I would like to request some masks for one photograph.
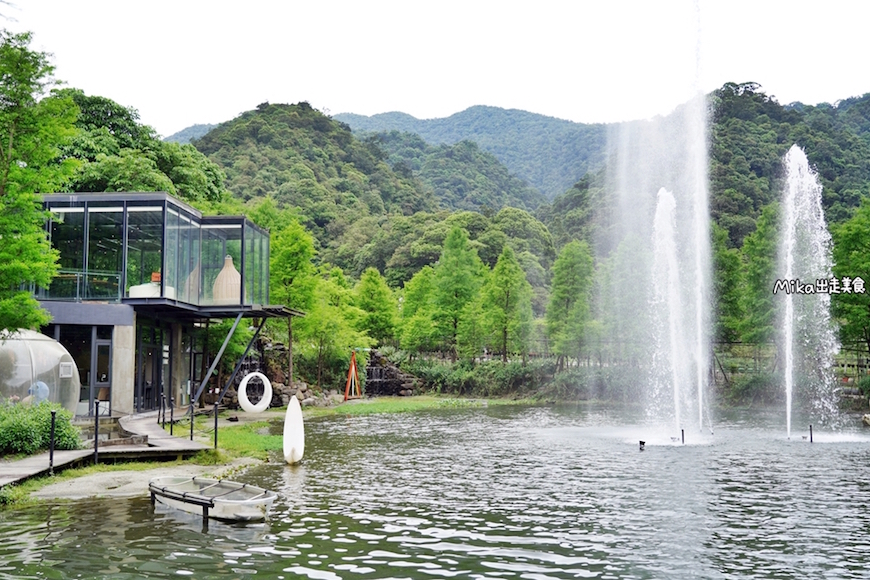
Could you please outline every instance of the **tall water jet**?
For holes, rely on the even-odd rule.
[[[653,228],[653,285],[654,295],[653,299],[655,327],[665,331],[667,337],[659,335],[656,341],[666,347],[656,349],[659,354],[656,362],[660,372],[655,381],[664,386],[664,391],[670,390],[673,400],[673,409],[675,428],[680,429],[682,422],[682,402],[681,387],[686,384],[686,375],[684,367],[684,358],[676,355],[685,349],[683,331],[683,311],[678,257],[676,243],[676,202],[672,193],[661,187],[658,193]]]
[[[615,307],[634,306],[629,310],[614,309],[609,315],[617,322],[612,326],[620,333],[609,332],[614,343],[633,345],[639,366],[647,370],[649,379],[641,396],[647,399],[647,416],[652,422],[677,428],[696,426],[702,431],[709,425],[710,333],[711,269],[707,171],[707,100],[702,94],[693,99],[664,118],[623,124],[611,141],[612,162],[608,169],[609,186],[615,195],[614,227],[607,230],[611,237],[602,246],[610,250],[613,261],[609,273],[612,278],[609,294],[617,296],[626,294],[626,289],[650,288],[649,299],[641,308],[624,300],[611,300]],[[634,268],[625,269],[619,261],[633,247]]]
[[[791,436],[792,411],[796,384],[796,371],[800,371],[800,375],[811,410],[819,421],[833,423],[838,415],[834,393],[833,358],[840,348],[830,316],[831,293],[839,291],[839,281],[832,277],[831,237],[826,226],[822,205],[822,187],[803,150],[794,144],[785,156],[786,183],[783,193],[779,258],[782,277],[775,282],[774,293],[784,295],[782,310],[782,331],[786,400],[786,419],[787,437]]]

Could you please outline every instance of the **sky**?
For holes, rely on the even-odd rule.
[[[139,111],[141,121],[164,137],[197,123],[222,123],[264,102],[293,103],[304,101],[330,115],[346,112],[368,115],[398,110],[420,118],[443,118],[477,104],[513,108],[583,123],[616,122],[665,115],[700,91],[709,92],[728,82],[756,82],[779,102],[828,103],[870,92],[866,26],[870,19],[870,1],[836,0],[815,3],[773,0],[538,1],[321,1],[81,0],[10,0],[0,6],[7,30],[33,32],[32,48],[52,54],[57,79],[90,95],[103,96]]]

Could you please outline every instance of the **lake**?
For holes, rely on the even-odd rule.
[[[716,421],[714,433],[685,429],[686,444],[674,433],[645,426],[640,411],[584,403],[546,407],[498,406],[436,410],[392,415],[336,416],[306,422],[306,455],[301,466],[286,466],[277,452],[273,462],[256,467],[236,478],[279,491],[270,522],[253,525],[210,523],[204,531],[201,518],[150,505],[145,489],[141,498],[49,503],[0,513],[0,578],[311,578],[315,579],[452,578],[640,578],[866,578],[870,573],[870,435],[853,416],[849,428],[833,434],[817,427],[811,444],[798,416],[787,440],[784,411],[735,412]]]

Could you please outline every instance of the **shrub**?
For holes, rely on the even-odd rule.
[[[0,404],[0,454],[32,454],[49,448],[51,433],[51,411],[56,410],[55,449],[78,449],[81,444],[79,429],[71,423],[74,414],[55,403],[43,402],[34,406],[18,404]]]
[[[512,362],[505,364],[499,361],[488,361],[473,365],[465,360],[456,363],[425,361],[418,361],[403,365],[403,369],[421,379],[427,390],[433,390],[438,393],[448,393],[469,396],[496,397],[507,396],[524,396],[534,393],[552,378],[555,367],[553,361],[530,361],[524,365],[520,362]]]
[[[754,373],[750,374],[739,375],[732,381],[730,389],[727,393],[728,400],[733,403],[746,404],[758,403],[763,404],[770,404],[780,402],[783,398],[782,387],[783,381],[780,376],[770,373]]]

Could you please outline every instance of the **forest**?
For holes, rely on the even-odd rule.
[[[267,327],[271,341],[292,341],[297,374],[314,385],[334,388],[343,381],[351,351],[376,347],[425,380],[429,388],[467,394],[626,398],[639,373],[628,346],[612,339],[620,333],[603,314],[601,289],[614,263],[596,251],[613,200],[606,177],[607,127],[571,123],[524,112],[477,106],[447,119],[422,122],[405,115],[331,117],[304,103],[259,105],[233,119],[162,140],[132,106],[57,85],[47,55],[29,49],[30,35],[4,32],[0,44],[0,68],[23,58],[33,66],[0,112],[0,195],[6,208],[25,203],[38,192],[167,191],[206,213],[244,214],[271,231],[271,301],[306,312],[304,319]],[[778,380],[776,310],[772,293],[777,257],[779,198],[785,152],[795,143],[804,149],[822,184],[824,210],[833,239],[834,276],[870,275],[870,94],[826,105],[780,104],[756,83],[728,83],[709,94],[709,170],[714,292],[714,354],[725,381],[718,385],[722,401],[771,400]],[[0,266],[5,293],[0,294],[0,316],[5,327],[45,323],[38,313],[25,320],[15,317],[29,300],[21,285],[49,285],[53,270],[51,251],[36,243],[30,271]],[[853,293],[832,296],[844,356],[857,360],[870,354],[870,295]],[[35,211],[23,220],[36,225],[44,217]]]

